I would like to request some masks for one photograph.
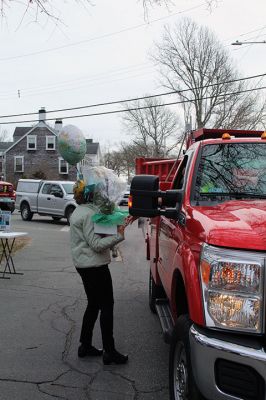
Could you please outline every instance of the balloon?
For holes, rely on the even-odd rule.
[[[81,130],[73,125],[67,125],[63,127],[58,137],[58,148],[59,152],[65,161],[72,165],[76,164],[83,159],[86,153],[86,140]]]

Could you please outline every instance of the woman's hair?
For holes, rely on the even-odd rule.
[[[89,203],[93,201],[93,192],[89,190],[86,190],[87,187],[85,185],[83,180],[77,180],[74,185],[73,188],[74,197],[78,204],[82,204]]]

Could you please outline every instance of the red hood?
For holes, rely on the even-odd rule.
[[[190,221],[193,227],[193,221],[197,220],[199,224],[196,228],[201,237],[206,243],[218,246],[266,251],[266,200],[257,201],[229,201],[216,206],[208,207],[198,207],[193,209],[193,219]]]
[[[9,182],[4,181],[0,181],[0,185],[12,185],[13,187],[13,184]]]

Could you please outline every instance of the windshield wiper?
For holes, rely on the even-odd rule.
[[[202,193],[201,191],[200,196],[203,197],[214,197],[214,198],[222,196],[222,197],[225,196],[237,198],[237,199],[242,198],[251,198],[266,199],[266,194],[261,194],[249,192],[210,192]]]

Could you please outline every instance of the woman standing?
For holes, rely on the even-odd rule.
[[[86,194],[84,184],[79,180],[74,187],[74,198],[78,205],[72,215],[70,221],[71,250],[73,262],[77,271],[81,277],[88,301],[83,319],[78,352],[78,357],[93,356],[99,356],[103,355],[103,364],[125,364],[128,360],[128,356],[120,353],[116,350],[113,335],[113,312],[114,304],[112,280],[108,265],[111,261],[110,254],[110,248],[120,242],[124,240],[124,231],[125,227],[122,225],[118,226],[117,233],[118,234],[104,237],[94,232],[94,225],[91,219],[92,215],[98,212],[98,208],[92,203],[93,197],[93,193]],[[100,312],[100,323],[103,346],[103,350],[96,349],[92,344],[93,328]]]

